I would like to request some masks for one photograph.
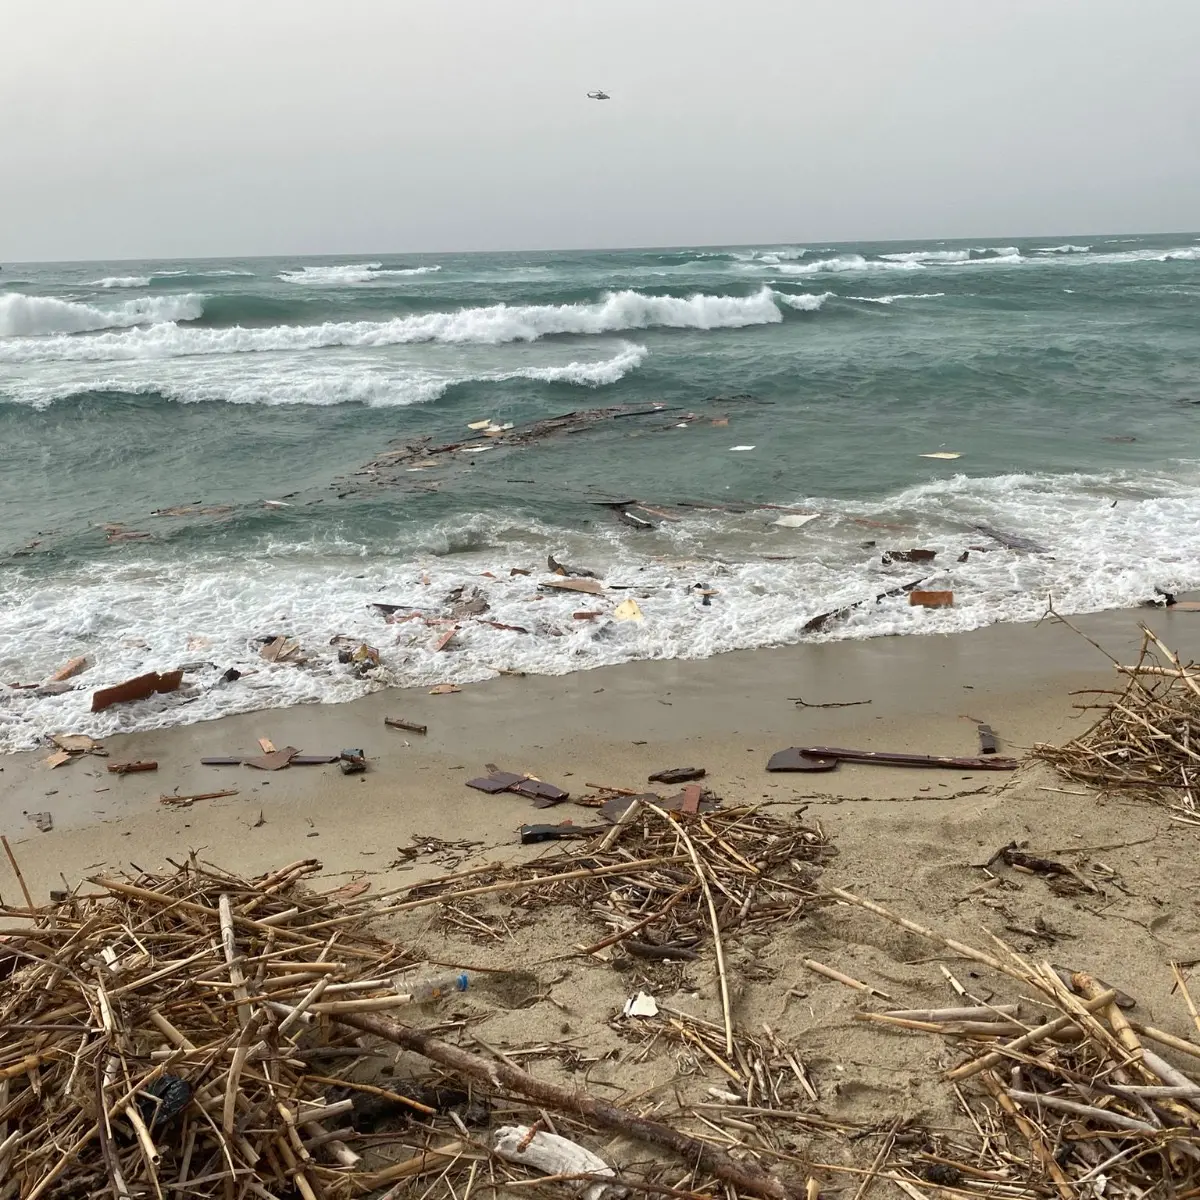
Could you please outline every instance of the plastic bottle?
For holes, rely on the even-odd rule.
[[[464,972],[452,971],[438,975],[406,979],[397,979],[395,983],[397,992],[403,995],[407,995],[412,1003],[431,1003],[452,993],[467,991],[469,984],[469,976]]]

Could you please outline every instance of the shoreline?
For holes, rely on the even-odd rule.
[[[87,756],[49,771],[46,750],[7,755],[0,771],[0,829],[12,842],[27,878],[42,891],[134,859],[147,865],[192,847],[247,873],[314,854],[330,874],[381,873],[381,884],[401,878],[387,864],[412,835],[474,842],[481,851],[522,854],[515,832],[523,822],[592,822],[592,811],[568,803],[544,814],[519,796],[486,796],[463,786],[489,762],[556,783],[578,796],[602,785],[640,790],[653,770],[682,765],[704,766],[708,785],[729,803],[820,800],[865,802],[911,798],[913,815],[935,820],[947,795],[981,788],[990,793],[1008,783],[1008,774],[848,765],[820,776],[770,775],[764,769],[771,752],[789,746],[826,744],[967,757],[979,753],[974,718],[994,727],[1003,753],[1020,757],[1034,741],[1070,737],[1078,721],[1069,692],[1112,685],[1115,676],[1096,648],[1057,621],[1033,625],[998,625],[966,633],[823,643],[731,652],[706,659],[633,662],[557,676],[501,677],[435,697],[423,689],[386,689],[346,703],[267,710],[104,739],[109,759]],[[1072,622],[1120,658],[1139,645],[1138,621],[1145,621],[1185,658],[1200,657],[1200,616],[1147,609],[1094,614]],[[333,766],[291,767],[279,772],[199,765],[203,756],[256,754],[259,736],[313,755],[362,746],[370,763],[366,775],[344,776]],[[177,807],[161,804],[158,796],[228,790],[238,795]],[[121,776],[107,774],[106,762],[155,758],[158,771]],[[383,726],[388,714],[429,726],[425,738]],[[55,828],[39,834],[26,813],[50,811]],[[847,708],[798,707],[794,696],[814,706],[870,700]],[[0,890],[11,896],[13,881],[5,863]]]
[[[557,855],[563,844],[517,845],[522,823],[597,823],[597,812],[569,803],[543,811],[515,794],[486,795],[463,785],[488,764],[537,774],[578,794],[600,783],[642,791],[650,771],[696,765],[727,807],[760,806],[785,823],[801,817],[832,849],[814,877],[968,945],[990,947],[993,934],[1030,963],[1048,962],[1086,972],[1137,997],[1136,1018],[1196,1047],[1169,964],[1200,962],[1200,920],[1191,896],[1198,823],[1127,795],[1102,796],[1035,761],[1013,772],[911,769],[845,763],[829,775],[769,775],[764,768],[771,751],[816,743],[971,757],[979,750],[973,717],[993,725],[1004,753],[1020,756],[1033,741],[1062,739],[1092,723],[1070,692],[1112,686],[1118,677],[1094,646],[1064,625],[1045,623],[929,638],[898,638],[737,652],[704,660],[628,664],[560,677],[500,678],[444,697],[391,689],[343,705],[299,707],[108,739],[111,758],[156,757],[158,772],[110,777],[97,757],[48,770],[29,754],[7,758],[0,773],[0,819],[35,903],[92,877],[151,871],[196,858],[251,877],[312,857],[321,864],[305,884],[317,893],[358,882],[365,916],[385,896],[457,870]],[[881,1111],[929,1128],[962,1129],[963,1117],[941,1075],[957,1053],[932,1039],[861,1022],[864,994],[815,971],[811,961],[882,990],[904,1008],[956,1004],[954,981],[983,1003],[1027,998],[977,963],[855,907],[817,896],[762,931],[731,929],[725,943],[735,1021],[745,1031],[768,1027],[802,1049],[825,1115],[876,1128]],[[673,1055],[642,1061],[613,1023],[631,994],[642,989],[704,1022],[722,1021],[722,999],[711,963],[651,964],[613,952],[580,953],[612,929],[601,910],[563,895],[481,897],[382,913],[378,929],[419,960],[475,974],[470,991],[453,1004],[486,1046],[516,1053],[555,1026],[589,1053],[588,1083],[634,1097],[679,1079]],[[1126,662],[1140,646],[1139,617],[1185,659],[1200,655],[1200,613],[1102,613],[1073,623]],[[367,775],[343,777],[335,766],[293,767],[274,773],[198,766],[202,754],[254,753],[259,736],[314,752],[361,745],[371,758]],[[1064,864],[1080,887],[995,864],[998,849],[1015,844]],[[228,789],[240,794],[176,809],[158,803],[159,793]],[[20,919],[20,890],[7,861],[0,860],[0,885],[10,925]],[[425,739],[382,726],[388,713],[429,725]],[[579,1080],[567,1066],[546,1060],[533,1069],[572,1088]],[[21,810],[52,810],[55,830],[38,834]],[[816,704],[871,698],[869,706],[797,709],[794,695]]]

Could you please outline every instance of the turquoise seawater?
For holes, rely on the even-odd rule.
[[[562,672],[635,658],[687,656],[822,637],[938,632],[1039,616],[1050,594],[1063,612],[1135,603],[1154,589],[1200,587],[1200,238],[1184,234],[890,244],[816,245],[514,254],[3,265],[0,300],[0,681],[35,684],[77,654],[93,664],[68,693],[0,689],[0,747],[28,746],[47,731],[167,725],[255,707],[353,696],[374,685],[476,680],[503,670]],[[955,590],[953,611],[913,610],[902,597],[868,605],[813,636],[802,631],[809,617],[910,580],[913,566],[882,564],[885,549],[936,548],[928,585]],[[575,409],[663,409],[524,445],[488,444],[468,424],[521,425]],[[183,694],[88,717],[91,688],[195,661]],[[634,588],[600,598],[538,593],[548,552]],[[436,456],[431,467],[363,468],[418,438],[434,446],[473,440],[485,450]],[[297,636],[309,660],[303,667],[262,663],[256,639],[276,632]],[[377,645],[384,665],[367,679],[337,661],[337,635]],[[433,650],[458,588],[479,589],[490,610],[461,616],[450,648]],[[633,529],[597,502],[636,498],[658,510],[655,529]],[[1045,553],[1005,549],[976,531],[981,523],[1037,541]],[[388,626],[372,600],[412,606],[423,618]],[[611,608],[633,594],[645,620],[612,621]],[[247,673],[233,684],[219,681],[229,666]]]

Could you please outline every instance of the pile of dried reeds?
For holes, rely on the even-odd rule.
[[[1147,627],[1142,625],[1143,643],[1136,664],[1126,666],[1114,660],[1115,670],[1129,680],[1122,691],[1107,693],[1113,699],[1079,708],[1100,708],[1104,715],[1084,733],[1061,746],[1035,744],[1035,755],[1053,764],[1066,778],[1107,788],[1131,789],[1147,798],[1192,812],[1196,811],[1193,787],[1200,769],[1200,666],[1186,664]]]
[[[381,913],[406,911],[426,905],[440,905],[444,916],[459,915],[461,925],[489,930],[479,917],[460,910],[460,902],[506,893],[525,906],[570,902],[614,930],[579,952],[591,955],[616,947],[640,959],[677,962],[700,958],[702,949],[711,948],[721,989],[727,1055],[734,1047],[723,939],[735,931],[744,933],[793,918],[815,898],[819,867],[836,853],[818,824],[806,824],[797,813],[782,818],[752,806],[732,807],[682,817],[643,797],[635,799],[611,828],[588,843],[528,863],[480,868],[456,877],[444,877],[413,889],[408,899],[376,911]]]
[[[192,860],[170,875],[94,880],[95,890],[42,908],[7,906],[0,910],[15,921],[0,940],[0,1179],[22,1197],[81,1195],[111,1188],[116,1196],[262,1194],[272,1180],[290,1180],[304,1200],[371,1181],[358,1156],[332,1134],[353,1103],[326,1103],[327,1082],[310,1072],[305,1053],[315,1031],[330,1044],[329,1015],[405,1004],[389,976],[406,963],[402,952],[348,922],[336,897],[301,894],[295,884],[320,866],[313,860],[300,861],[251,883]]]
[[[962,1192],[1015,1196],[1008,1186],[1019,1185],[1041,1192],[1051,1186],[1063,1200],[1085,1197],[1200,1196],[1200,1083],[1163,1057],[1168,1053],[1200,1066],[1200,1046],[1125,1015],[1133,999],[1086,974],[1030,963],[998,939],[992,954],[943,936],[850,893],[832,889],[836,897],[877,914],[955,954],[1015,979],[1039,1011],[1027,1013],[1018,1005],[995,1004],[973,995],[947,971],[966,1008],[859,1013],[858,1018],[888,1027],[940,1034],[965,1051],[965,1059],[945,1072],[982,1141],[955,1157],[944,1152],[881,1156],[877,1169],[910,1187],[924,1180],[952,1185]],[[1182,973],[1172,964],[1175,982],[1199,1032],[1200,1018]],[[959,1086],[969,1081],[980,1084],[992,1103],[971,1102]]]
[[[395,971],[409,963],[402,948],[367,933],[364,923],[376,910],[395,911],[406,903],[374,904],[305,892],[297,885],[320,866],[306,859],[251,882],[226,873],[192,858],[169,875],[90,880],[97,890],[43,907],[0,905],[10,924],[0,932],[0,1200],[112,1195],[113,1199],[222,1196],[223,1200],[348,1200],[432,1174],[441,1182],[469,1172],[468,1194],[481,1165],[489,1172],[491,1190],[529,1174],[528,1164],[509,1162],[483,1131],[472,1133],[467,1123],[490,1121],[495,1099],[526,1120],[517,1153],[540,1131],[554,1133],[553,1110],[568,1132],[623,1134],[685,1162],[683,1182],[783,1200],[793,1193],[775,1177],[673,1128],[591,1096],[528,1075],[507,1058],[483,1059],[386,1014],[409,1003]],[[441,1069],[434,1081],[381,1087],[349,1074],[365,1053],[363,1034],[413,1052]],[[400,1122],[373,1134],[356,1119],[381,1102]],[[620,1183],[653,1193],[665,1191],[643,1175]],[[645,1170],[656,1175],[663,1167],[649,1159]]]

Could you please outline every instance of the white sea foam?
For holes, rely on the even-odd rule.
[[[1091,245],[1078,245],[1067,243],[1065,244],[1049,247],[1042,247],[1037,249],[1035,253],[1042,254],[1077,254],[1090,252]]]
[[[882,568],[877,551],[863,550],[861,517],[903,524],[897,543],[935,546],[939,553],[928,583],[955,591],[953,610],[911,608],[902,596],[858,609],[820,635],[822,640],[954,631],[1042,616],[1048,595],[1063,614],[1135,605],[1157,586],[1179,590],[1200,587],[1200,546],[1191,535],[1200,494],[1194,465],[1176,475],[954,477],[912,487],[876,503],[795,498],[821,517],[800,528],[779,528],[771,511],[737,515],[699,514],[647,534],[614,524],[587,535],[515,517],[478,514],[411,531],[392,546],[265,541],[242,552],[173,560],[149,542],[51,577],[14,568],[0,578],[0,679],[37,681],[77,654],[94,660],[76,692],[44,697],[0,690],[0,748],[29,748],[40,735],[66,728],[100,737],[122,730],[188,723],[229,713],[311,701],[348,700],[382,684],[420,685],[488,679],[499,669],[556,674],[637,659],[706,657],[725,650],[801,642],[804,622],[819,613],[869,597],[912,577],[905,567]],[[509,576],[511,565],[536,569],[549,551],[587,564],[634,590],[588,600],[607,614],[623,596],[635,594],[646,618],[643,624],[572,620],[579,599],[556,593],[531,606],[539,577]],[[417,621],[389,627],[368,604],[376,600],[412,606],[430,616],[441,614],[448,591],[463,584],[482,589],[492,607],[486,618],[527,629],[523,634],[465,620],[452,652],[435,651],[436,631]],[[188,675],[183,692],[91,715],[91,689],[198,658],[216,664]],[[982,539],[972,526],[983,521],[1051,544],[1053,554],[1021,554],[996,546],[959,564],[958,553]],[[337,632],[368,641],[383,652],[378,683],[363,682],[338,663],[330,639]],[[310,659],[305,667],[265,665],[253,639],[281,631],[300,638]],[[230,685],[218,679],[228,666],[257,671]],[[701,579],[719,592],[705,608],[693,587]]]
[[[590,304],[508,306],[503,304],[408,316],[381,322],[329,322],[318,325],[288,325],[265,328],[183,328],[169,323],[118,333],[103,333],[84,339],[66,337],[18,338],[0,343],[0,361],[111,361],[197,355],[304,350],[335,346],[372,347],[430,342],[493,345],[557,335],[592,335],[655,327],[709,330],[778,323],[784,318],[772,289],[765,287],[752,296],[693,295],[686,297],[650,296],[630,290],[609,293],[602,301]],[[173,303],[186,298],[164,297],[158,303]],[[5,327],[0,307],[0,333]]]
[[[32,344],[39,345],[47,335],[64,335],[157,323],[196,320],[203,314],[203,296],[192,294],[137,298],[112,307],[101,307],[48,297],[26,295],[21,293],[0,294],[0,338],[21,339],[14,346],[26,344],[23,339],[40,339]],[[59,337],[49,341],[68,342],[73,339]],[[19,351],[12,360],[22,361]]]
[[[971,252],[967,250],[937,251],[922,250],[890,253],[879,255],[883,260],[906,263],[953,263],[969,261]]]
[[[151,282],[151,276],[111,276],[90,282],[89,286],[99,287],[104,289],[121,288],[137,288],[148,287]]]
[[[441,265],[432,265],[409,268],[384,268],[382,262],[367,262],[367,263],[326,266],[305,266],[298,270],[284,271],[277,275],[279,279],[287,283],[317,286],[342,286],[373,282],[391,277],[424,275],[440,271]]]
[[[942,298],[947,294],[943,292],[935,293],[901,293],[877,297],[855,296],[846,296],[845,299],[862,302],[887,305],[903,300],[918,300]]]
[[[800,294],[794,294],[775,291],[774,296],[780,302],[795,310],[812,312],[820,309],[826,300],[834,296],[834,292],[826,292],[819,294],[804,293]]]
[[[107,364],[102,375],[85,364],[50,364],[32,377],[7,379],[1,389],[6,401],[41,409],[60,401],[103,392],[159,396],[176,403],[224,403],[265,406],[362,404],[372,407],[403,407],[437,400],[453,387],[473,383],[497,383],[522,379],[595,388],[615,383],[641,365],[649,351],[642,345],[624,343],[608,358],[536,363],[512,370],[488,369],[482,364],[441,365],[435,362],[374,362],[364,356],[302,356],[286,363],[264,356],[241,356]]]

